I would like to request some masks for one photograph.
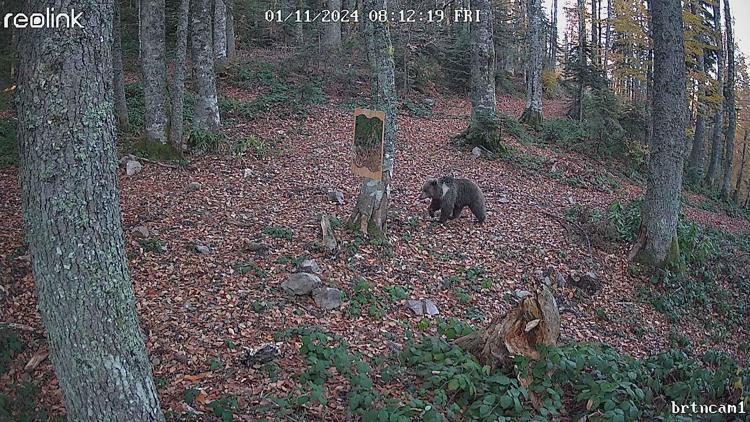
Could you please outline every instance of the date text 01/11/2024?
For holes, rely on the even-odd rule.
[[[330,22],[355,23],[360,22],[362,17],[374,22],[413,23],[421,22],[432,23],[439,23],[449,20],[456,22],[479,22],[481,17],[479,10],[463,9],[455,9],[451,14],[439,9],[426,11],[408,10],[389,11],[385,10],[372,10],[362,15],[356,10],[323,10],[315,12],[310,10],[297,10],[284,12],[280,10],[267,10],[264,15],[267,22],[310,23],[317,22],[326,23]]]

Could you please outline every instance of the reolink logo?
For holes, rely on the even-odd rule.
[[[54,9],[47,7],[45,13],[34,13],[30,14],[18,13],[6,13],[3,19],[3,24],[4,28],[8,28],[12,27],[17,28],[83,28],[80,20],[83,12],[76,13],[74,8],[68,12],[60,13],[56,13]]]

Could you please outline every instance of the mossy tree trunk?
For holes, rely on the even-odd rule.
[[[723,101],[719,101],[713,120],[712,147],[708,170],[705,176],[704,185],[711,188],[716,186],[717,178],[721,165],[721,157],[724,149],[722,140],[723,118]],[[714,47],[716,48],[716,56],[717,68],[716,72],[717,84],[719,88],[719,96],[723,87],[724,47],[720,9],[720,1],[716,0],[713,4],[713,12],[714,26],[713,30],[715,37]]]
[[[397,107],[393,50],[389,30],[386,23],[367,20],[366,24],[368,49],[368,55],[370,63],[372,98],[372,108],[385,112],[383,173],[382,180],[364,179],[349,224],[364,234],[376,237],[382,237],[385,233],[386,229],[388,205],[390,194],[390,182],[393,171],[395,156],[396,118]],[[387,10],[387,0],[364,0],[364,11],[366,17],[370,10]]]
[[[731,183],[733,175],[734,145],[737,122],[736,97],[735,92],[736,78],[734,44],[735,43],[731,10],[728,0],[724,0],[725,12],[724,10],[725,19],[727,55],[727,78],[724,87],[724,107],[727,113],[727,124],[725,136],[726,144],[723,172],[723,177],[721,185],[721,196],[724,200],[731,201]]]
[[[124,78],[124,73],[122,57],[122,47],[121,43],[122,33],[122,25],[121,21],[119,0],[115,0],[113,4],[113,38],[112,51],[114,96],[115,112],[119,129],[124,132],[129,131],[129,119],[127,106],[125,97]]]
[[[455,143],[481,147],[492,152],[500,152],[505,151],[500,141],[500,129],[497,123],[496,98],[495,91],[495,53],[493,35],[493,14],[491,5],[489,0],[473,0],[471,9],[479,11],[479,20],[470,23],[471,69],[471,99],[472,107],[471,120],[468,128],[453,138]]]
[[[220,121],[214,64],[214,57],[212,39],[212,25],[211,0],[191,0],[192,9],[191,36],[193,79],[192,83],[195,100],[193,123],[193,129],[205,132],[214,133],[218,131],[220,125]]]
[[[527,77],[526,106],[520,119],[521,122],[535,128],[539,128],[543,120],[543,87],[542,82],[543,60],[544,55],[543,46],[543,20],[541,0],[528,0],[527,12],[528,18],[530,52],[528,64]]]
[[[630,255],[648,266],[665,266],[676,267],[681,266],[677,233],[677,227],[681,195],[684,154],[684,137],[686,126],[686,73],[682,11],[680,2],[672,0],[654,0],[652,4],[653,10],[652,20],[654,45],[654,74],[653,111],[654,121],[660,123],[654,126],[654,136],[651,147],[647,188],[642,210],[642,220],[639,239]]]
[[[142,45],[143,50],[141,59],[144,96],[144,123],[145,139],[147,143],[154,143],[167,144],[167,80],[165,50],[165,0],[154,0],[141,3]]]
[[[183,135],[183,118],[185,87],[185,81],[187,69],[187,43],[190,0],[180,0],[178,12],[178,20],[176,32],[176,40],[174,72],[172,79],[172,109],[170,129],[170,141],[175,150],[180,151],[184,150]]]
[[[85,11],[82,30],[39,29],[19,31],[19,57],[17,103],[20,152],[20,182],[23,194],[24,219],[40,311],[49,347],[49,355],[64,397],[68,421],[163,421],[163,417],[135,310],[135,300],[126,259],[119,194],[117,184],[111,50],[113,9],[112,1],[102,0],[92,7],[88,1],[72,0],[65,7]],[[48,0],[30,3],[35,11],[59,6],[59,2]]]

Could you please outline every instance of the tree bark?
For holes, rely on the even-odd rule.
[[[143,47],[142,62],[143,85],[144,91],[144,121],[145,139],[147,143],[156,143],[165,144],[167,140],[167,80],[165,56],[165,0],[154,0],[152,1],[143,1],[141,6],[142,40]]]
[[[292,44],[301,45],[303,42],[303,29],[301,20],[291,19],[284,23],[283,26],[285,42]],[[288,15],[297,10],[301,10],[298,0],[283,0],[282,4],[284,8],[284,14]]]
[[[214,63],[217,70],[223,70],[226,64],[227,54],[227,42],[226,33],[227,29],[226,8],[224,0],[214,0],[213,39]]]
[[[228,62],[234,60],[236,53],[235,26],[234,28],[234,5],[233,0],[225,0],[226,14],[226,57]]]
[[[727,53],[727,79],[724,88],[724,93],[725,107],[727,114],[727,126],[725,136],[726,141],[725,156],[723,172],[723,179],[721,187],[721,197],[726,200],[730,200],[731,192],[731,184],[733,173],[734,149],[734,144],[737,121],[737,115],[735,95],[736,75],[735,66],[734,41],[733,24],[730,6],[728,0],[724,0],[725,12],[726,41]]]
[[[72,0],[65,4],[72,9],[85,11],[82,30],[39,29],[19,31],[19,57],[17,103],[20,152],[20,183],[22,188],[25,225],[40,312],[48,341],[49,355],[64,397],[68,421],[164,421],[142,335],[138,325],[131,279],[127,267],[119,193],[117,186],[111,45],[113,10],[111,1],[101,1],[93,8],[88,1]],[[33,11],[59,6],[59,2],[48,0],[32,3]]]
[[[578,62],[578,83],[576,95],[570,117],[577,119],[579,121],[583,121],[583,100],[585,83],[584,78],[584,70],[587,64],[586,57],[586,30],[585,21],[586,9],[585,0],[578,0],[577,6],[578,18]]]
[[[550,35],[550,45],[549,58],[548,69],[555,69],[557,62],[558,38],[558,0],[552,0],[551,10]]]
[[[653,118],[659,124],[654,126],[654,137],[651,148],[647,189],[642,209],[642,220],[638,242],[631,253],[638,261],[653,266],[665,266],[681,268],[679,246],[676,232],[682,187],[684,137],[686,125],[686,72],[682,10],[679,0],[652,0],[652,19],[654,47],[654,73]]]
[[[193,8],[191,26],[191,38],[193,77],[193,87],[195,100],[193,126],[195,130],[212,133],[217,132],[220,125],[213,51],[211,39],[211,25],[210,0],[192,0]]]
[[[470,22],[470,43],[472,51],[471,78],[471,100],[472,106],[471,121],[469,127],[460,134],[453,138],[456,143],[481,147],[493,152],[504,152],[505,148],[500,141],[500,130],[497,124],[497,119],[495,88],[495,56],[493,30],[493,15],[490,0],[473,0],[472,9],[479,11],[480,16],[479,20]]]
[[[188,26],[190,0],[180,0],[178,12],[178,22],[176,32],[176,53],[172,83],[172,110],[170,130],[170,139],[173,146],[178,152],[184,150],[183,135],[183,117],[185,86],[185,82],[187,67],[187,48]]]
[[[520,119],[521,122],[535,128],[539,128],[543,120],[543,96],[542,77],[543,63],[542,59],[544,55],[542,50],[543,42],[543,21],[541,0],[528,0],[528,7],[527,7],[530,47],[530,55],[528,63],[526,102],[526,107]]]
[[[341,24],[340,20],[335,20],[331,19],[331,21],[324,24],[324,47],[331,49],[338,49],[341,45]],[[327,0],[327,7],[329,11],[341,11],[342,0]]]
[[[384,236],[387,228],[387,214],[390,195],[390,182],[393,172],[395,157],[395,147],[397,106],[393,49],[387,23],[367,20],[367,32],[368,54],[370,64],[371,82],[372,107],[385,113],[383,174],[382,180],[364,179],[361,188],[355,207],[349,221],[350,226],[362,233],[376,238]],[[364,0],[364,12],[366,17],[371,10],[387,10],[387,0]]]
[[[112,56],[113,76],[114,98],[115,113],[120,131],[125,132],[129,131],[129,119],[127,105],[125,97],[124,78],[124,72],[122,58],[122,50],[121,41],[122,29],[119,0],[113,1],[113,35]]]
[[[717,178],[721,165],[721,159],[724,147],[721,136],[723,129],[723,101],[719,101],[716,112],[714,115],[712,139],[712,147],[708,171],[704,180],[704,184],[711,189],[716,186]],[[723,79],[724,63],[724,44],[723,40],[720,7],[720,1],[718,0],[713,5],[714,32],[716,37],[715,47],[717,48],[716,54],[717,56],[717,84],[719,93],[721,93],[724,83]]]
[[[699,80],[697,113],[692,147],[688,161],[688,182],[692,184],[699,183],[703,177],[705,157],[705,133],[706,129],[705,120],[705,106],[703,103],[705,96],[705,83]],[[698,58],[698,72],[705,75],[705,52]]]
[[[605,43],[603,65],[603,71],[606,78],[610,77],[609,76],[609,54],[612,47],[612,31],[613,9],[612,0],[608,0],[607,7],[606,39]]]
[[[739,204],[740,188],[741,190],[742,179],[744,175],[746,160],[747,136],[748,135],[747,130],[745,130],[742,153],[742,157],[740,166],[740,170],[738,175],[734,192],[733,197],[733,201],[735,204]]]

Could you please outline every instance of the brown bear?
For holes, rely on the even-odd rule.
[[[423,186],[419,197],[420,199],[431,198],[431,203],[428,209],[430,216],[433,217],[436,210],[441,210],[439,221],[444,224],[449,219],[455,219],[460,217],[464,207],[468,206],[476,218],[478,223],[483,223],[486,219],[485,198],[480,188],[470,180],[461,178],[454,178],[450,176],[444,176],[438,179],[436,178],[429,178]]]

